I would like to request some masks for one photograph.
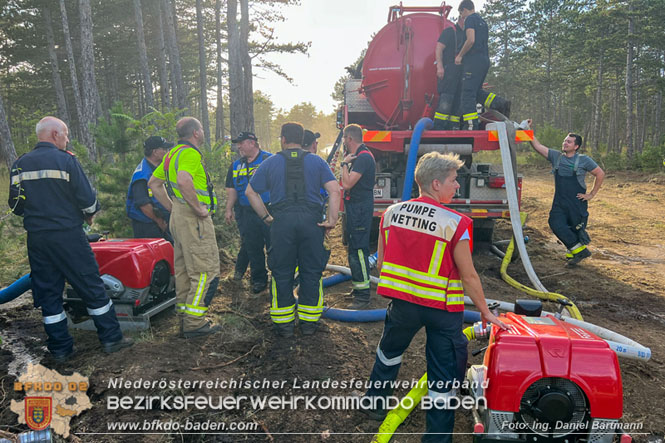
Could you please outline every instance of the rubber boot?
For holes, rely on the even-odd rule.
[[[511,117],[510,116],[511,108],[511,101],[498,96],[496,96],[491,105],[490,108],[496,110],[507,118]]]

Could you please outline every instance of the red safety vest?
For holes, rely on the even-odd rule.
[[[459,240],[466,231],[472,239],[472,220],[468,217],[444,206],[428,197],[421,197],[393,205],[386,210],[381,219],[381,239],[384,243],[384,256],[377,293],[385,297],[396,298],[424,306],[455,312],[464,311],[464,293],[458,270],[454,262],[453,251]]]

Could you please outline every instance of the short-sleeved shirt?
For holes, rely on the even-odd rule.
[[[457,25],[447,27],[443,30],[438,40],[439,43],[442,43],[445,47],[442,56],[443,65],[454,64],[455,57],[463,45],[465,38],[464,31],[460,29]]]
[[[375,182],[375,177],[376,163],[366,146],[362,143],[356,153],[357,157],[353,161],[349,173],[353,172],[357,172],[362,175],[356,184],[346,193],[349,197],[349,202],[354,203],[364,203],[373,201],[373,190]],[[360,152],[367,151],[364,153]]]
[[[272,154],[263,150],[259,150],[256,158],[251,163],[247,163],[247,158],[241,157],[231,164],[227,173],[225,185],[226,188],[233,188],[237,191],[238,203],[241,206],[251,206],[245,194],[245,191],[251,177],[265,159],[269,158]],[[269,192],[261,193],[261,197],[264,203],[268,203],[270,200]]]
[[[250,180],[250,184],[255,192],[260,193],[270,191],[270,201],[272,205],[278,204],[286,199],[286,159],[281,155],[273,155],[263,161]],[[324,200],[320,191],[329,181],[335,181],[335,178],[327,163],[320,157],[315,154],[309,154],[304,157],[305,185],[305,197],[308,202],[323,206]]]
[[[476,13],[472,13],[464,21],[465,34],[467,29],[474,29],[474,42],[473,44],[467,53],[467,55],[479,55],[488,56],[488,28],[487,23]]]
[[[577,179],[582,188],[586,188],[585,179],[586,173],[592,171],[598,167],[597,163],[590,157],[585,155],[576,154],[572,157],[568,158],[560,151],[552,149],[548,149],[548,160],[552,165],[554,169],[557,165],[558,160],[561,156],[561,160],[558,167],[558,174],[563,177],[569,176],[567,177],[573,176],[574,165],[576,157],[580,157],[577,168]]]

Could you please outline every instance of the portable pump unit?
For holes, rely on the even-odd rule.
[[[611,443],[620,434],[621,443],[631,442],[630,436],[621,433],[620,419],[622,415],[623,397],[620,369],[616,354],[605,341],[586,330],[560,320],[551,314],[541,318],[542,306],[541,301],[517,300],[514,313],[501,314],[500,318],[510,329],[502,331],[493,326],[482,365],[471,365],[466,377],[473,389],[470,393],[476,401],[482,396],[486,401],[474,402],[481,405],[474,413],[475,425],[474,443],[505,442],[553,442],[570,443],[581,441],[592,443]]]
[[[117,317],[122,329],[147,329],[150,324],[150,317],[175,304],[175,286],[172,245],[164,239],[139,239],[105,240],[99,238],[102,236],[88,236],[97,262],[106,293],[113,302]],[[64,306],[72,327],[91,330],[96,328],[88,316],[85,304],[73,288],[68,286],[64,298]]]

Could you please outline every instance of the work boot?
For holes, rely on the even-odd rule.
[[[316,322],[304,322],[301,320],[300,326],[300,330],[303,336],[310,336],[315,334],[318,329],[319,325],[318,321]]]
[[[115,342],[105,343],[102,346],[105,353],[109,354],[114,353],[122,349],[132,346],[134,342],[132,338],[124,337],[122,339]]]
[[[252,286],[252,293],[255,294],[261,293],[263,291],[267,288],[267,283],[265,282],[261,282],[263,283],[253,283]]]
[[[242,281],[244,274],[239,271],[235,271],[233,277],[233,281],[239,282]]]
[[[281,324],[275,323],[273,327],[276,335],[282,338],[290,338],[295,335],[294,330],[294,323],[293,321]]]
[[[575,254],[573,254],[573,256],[566,264],[567,266],[572,267],[576,266],[578,263],[592,255],[590,251],[586,248],[581,251]]]
[[[377,408],[376,409],[372,408],[365,408],[361,406],[358,410],[366,416],[371,420],[378,421],[382,421],[387,417],[387,412],[385,409]]]
[[[511,101],[498,96],[496,96],[489,109],[494,109],[503,115],[508,118],[510,117],[511,107]]]
[[[75,352],[74,348],[69,349],[71,350],[60,352],[53,352],[52,351],[51,356],[55,362],[59,363],[63,363],[67,361],[72,357],[74,356]]]
[[[348,309],[351,310],[361,310],[366,309],[369,305],[369,299],[360,299],[356,298],[349,306]]]
[[[344,295],[344,300],[350,302],[352,302],[355,298],[355,293],[353,290],[345,294]]]
[[[221,326],[217,325],[211,325],[211,323],[206,323],[205,325],[197,329],[190,331],[185,331],[183,334],[186,339],[194,338],[209,335],[221,331]]]
[[[479,122],[478,119],[474,119],[466,122],[465,121],[462,127],[462,130],[479,130],[480,128]]]

